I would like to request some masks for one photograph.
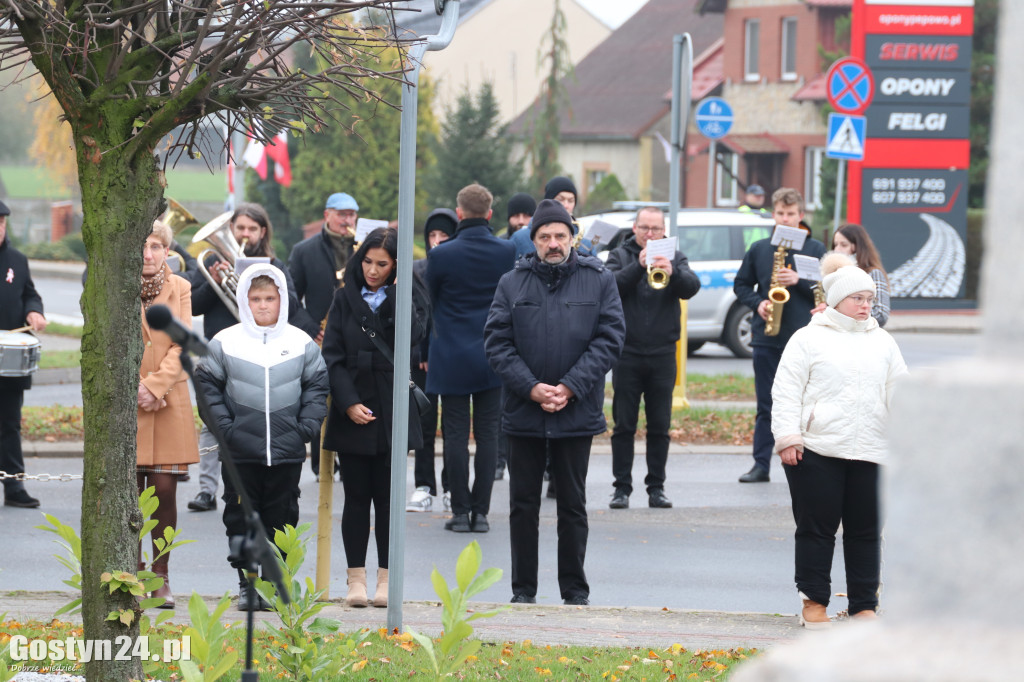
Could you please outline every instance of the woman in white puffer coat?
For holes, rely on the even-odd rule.
[[[802,601],[801,625],[815,630],[831,626],[826,610],[831,592],[831,571],[836,534],[842,522],[849,612],[856,619],[876,617],[880,571],[879,465],[887,459],[886,427],[895,380],[908,372],[896,342],[870,315],[876,287],[871,277],[843,254],[831,254],[822,259],[823,284],[828,307],[792,337],[784,350],[773,387],[772,429],[790,488],[795,522],[795,579]]]

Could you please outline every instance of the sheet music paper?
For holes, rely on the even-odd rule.
[[[820,263],[819,259],[812,256],[808,256],[799,254],[793,254],[795,269],[800,279],[819,281],[821,280]]]
[[[235,266],[236,275],[240,276],[247,268],[257,264],[269,264],[272,260],[268,257],[240,257],[236,259]]]
[[[782,244],[788,249],[797,250],[801,250],[807,238],[807,234],[802,228],[793,228],[780,225],[776,225],[770,243],[774,246],[778,246]]]
[[[376,228],[388,228],[388,221],[363,218],[358,218],[354,240],[356,244],[361,244],[369,234]]]
[[[608,222],[600,220],[595,220],[586,231],[584,238],[590,241],[595,250],[599,244],[608,244],[614,236],[618,233],[620,228]]]
[[[667,237],[662,239],[652,240],[648,240],[646,247],[646,257],[647,261],[646,265],[653,265],[656,258],[661,256],[671,261],[673,258],[677,249],[677,241],[675,237]]]

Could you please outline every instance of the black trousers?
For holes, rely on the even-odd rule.
[[[521,437],[509,435],[510,528],[513,593],[536,597],[538,584],[539,542],[539,514],[544,473],[549,449],[554,478],[558,482],[557,491],[558,580],[561,598],[588,597],[590,592],[584,569],[589,528],[586,507],[586,482],[592,438],[588,436],[552,439]]]
[[[489,510],[497,459],[497,440],[499,425],[501,387],[466,395],[441,395],[444,462],[451,494],[452,512],[456,514],[488,514]],[[472,428],[476,446],[474,462],[474,481],[471,489],[469,482],[469,440],[471,416],[470,405],[472,400]]]
[[[641,398],[644,398],[647,423],[646,449],[647,473],[645,484],[648,493],[665,488],[666,466],[670,441],[669,431],[676,371],[676,358],[673,352],[651,356],[623,354],[613,372],[613,434],[611,438],[614,487],[625,491],[627,495],[632,493],[632,470],[634,459],[634,446]]]
[[[436,457],[435,443],[437,431],[439,398],[436,394],[426,393],[431,405],[431,410],[425,415],[421,415],[420,423],[423,437],[423,447],[414,451],[414,487],[428,487],[432,496],[436,496],[437,492],[435,467]],[[421,389],[425,390],[426,378],[426,372],[414,367],[411,371],[411,378]],[[441,484],[444,491],[448,490],[447,472],[442,461]]]
[[[250,463],[236,464],[243,486],[272,543],[275,531],[288,525],[297,526],[299,515],[298,501],[300,494],[299,483],[301,475],[302,461],[272,466]],[[228,538],[245,534],[245,518],[238,493],[225,467],[223,476],[224,488],[222,499],[225,504],[222,518]],[[233,563],[234,568],[245,568]]]
[[[373,523],[379,568],[388,568],[389,549],[391,452],[384,452],[373,456],[340,454],[343,487],[345,495],[341,527],[348,568],[365,568],[371,522],[371,503],[374,511]]]
[[[756,466],[766,471],[770,471],[771,459],[775,443],[771,428],[771,414],[773,402],[771,393],[783,349],[755,346],[752,348],[756,401],[756,414],[753,438],[753,456]]]
[[[24,473],[24,465],[20,433],[24,392],[21,386],[21,378],[13,380],[0,379],[0,470],[12,474]],[[23,482],[4,479],[4,493],[13,493],[24,488]]]
[[[831,573],[836,534],[841,522],[843,527],[843,543],[850,614],[877,608],[880,570],[879,465],[871,462],[826,457],[806,449],[802,459],[796,466],[784,466],[791,494],[794,516],[797,527],[795,535],[795,579],[797,588],[808,598],[827,606],[831,592]]]

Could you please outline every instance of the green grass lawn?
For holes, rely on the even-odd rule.
[[[214,174],[205,169],[167,169],[167,185],[165,194],[187,205],[191,202],[214,201],[222,201],[226,196],[226,175],[223,169],[215,168]],[[11,198],[22,199],[40,198],[57,200],[69,198],[69,193],[49,180],[45,171],[31,165],[20,165],[0,164],[0,176]]]

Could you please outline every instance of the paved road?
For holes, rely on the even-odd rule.
[[[678,454],[670,456],[668,493],[677,505],[671,510],[648,509],[643,491],[633,493],[631,510],[613,511],[606,507],[612,489],[609,454],[594,454],[587,485],[590,532],[587,566],[594,604],[606,606],[638,606],[793,614],[797,601],[792,585],[792,525],[788,489],[779,471],[771,484],[741,485],[735,478],[748,468],[749,456]],[[504,579],[479,597],[484,601],[506,601],[511,595],[509,579],[508,484],[495,482],[490,534],[456,534],[443,530],[444,513],[406,513],[407,548],[405,593],[408,600],[434,599],[428,576],[435,565],[447,576],[453,576],[456,554],[474,538],[482,544],[485,565],[503,568]],[[41,510],[77,527],[80,510],[80,483],[34,482],[29,489],[44,502],[40,511],[0,508],[0,520],[5,530],[4,552],[0,553],[0,590],[61,590],[65,571],[51,555],[61,551],[50,535],[32,527],[42,522]],[[185,504],[199,489],[195,479],[179,487],[178,501],[181,535],[197,541],[177,550],[171,561],[171,582],[176,592],[186,594],[193,589],[208,595],[236,589],[235,577],[225,561],[226,545],[219,513],[185,512]],[[555,567],[556,546],[554,503],[546,499],[542,509],[540,590],[537,601],[542,604],[560,604]],[[344,596],[344,559],[340,535],[341,490],[335,490],[331,596]],[[27,459],[29,473],[80,473],[80,459]],[[302,479],[301,521],[315,521],[317,486],[307,468]],[[841,549],[836,558],[837,573],[835,591],[843,591]],[[372,535],[368,565],[377,565]],[[641,459],[634,472],[642,479],[645,470]]]

